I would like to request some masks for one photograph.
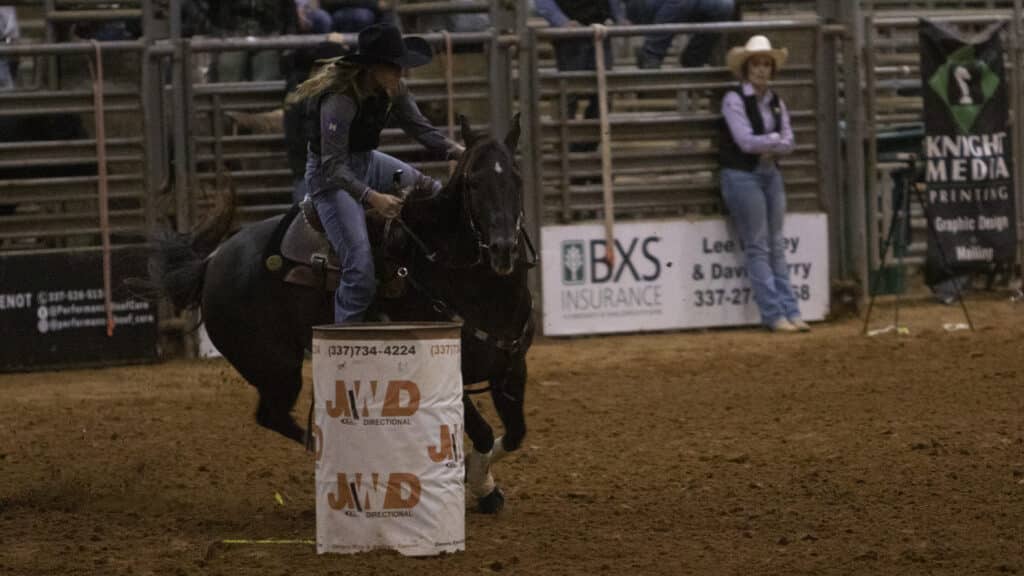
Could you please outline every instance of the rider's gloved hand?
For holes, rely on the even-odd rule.
[[[457,143],[453,143],[453,145],[449,148],[448,153],[448,160],[460,160],[465,151],[465,147]]]
[[[367,203],[383,216],[388,219],[394,218],[400,215],[401,209],[403,204],[403,200],[395,196],[385,194],[375,191],[370,191],[366,199]]]

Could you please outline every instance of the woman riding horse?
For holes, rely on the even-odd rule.
[[[305,101],[310,108],[309,117],[320,119],[311,126],[306,167],[306,183],[329,240],[340,260],[341,282],[335,293],[335,323],[360,322],[374,297],[376,283],[372,252],[367,231],[364,208],[370,206],[386,218],[398,217],[402,204],[400,197],[388,194],[394,188],[393,175],[402,170],[401,185],[439,191],[442,185],[401,161],[379,151],[380,134],[392,116],[406,133],[427,148],[448,159],[458,159],[465,148],[447,138],[422,115],[402,78],[403,70],[428,64],[432,56],[430,45],[420,37],[403,38],[397,28],[387,25],[370,26],[359,33],[357,53],[338,58],[300,86],[289,99],[293,102]]]

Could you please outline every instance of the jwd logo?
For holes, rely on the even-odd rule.
[[[411,516],[411,511],[420,501],[422,488],[418,477],[408,473],[393,473],[386,475],[375,473],[368,474],[358,473],[351,475],[338,472],[335,490],[327,494],[328,505],[334,510],[341,511],[351,516],[382,517]]]
[[[457,439],[462,435],[457,425],[453,433],[447,424],[446,424],[440,426],[440,438],[438,444],[427,448],[428,456],[434,463],[442,463],[449,468],[459,467],[459,463],[462,459],[462,455]]]
[[[375,379],[365,383],[356,379],[349,384],[340,379],[335,386],[335,397],[326,401],[326,410],[329,417],[341,419],[343,423],[353,424],[360,420],[365,425],[382,425],[408,423],[407,419],[418,411],[421,396],[419,386],[412,381],[398,380],[390,381],[382,388]]]
[[[610,282],[618,282],[624,277],[635,282],[650,282],[659,279],[661,270],[661,262],[653,252],[653,246],[662,240],[656,236],[643,237],[634,237],[625,245],[617,238],[614,243],[616,254],[614,266],[610,266],[607,261],[607,242],[602,239],[589,240],[589,249],[586,243],[580,239],[562,242],[562,280],[565,285],[584,284],[588,279],[595,284],[602,284]]]

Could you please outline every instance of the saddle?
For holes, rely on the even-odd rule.
[[[322,223],[311,199],[307,197],[291,208],[282,219],[272,237],[264,260],[266,269],[278,275],[286,283],[333,292],[340,284],[340,260],[329,243]],[[387,259],[388,247],[377,248],[383,243],[372,241],[374,236],[383,236],[382,226],[372,217],[367,219],[374,251],[375,268],[378,280],[378,294],[385,298],[399,298],[404,292],[404,280],[396,276],[397,266]]]

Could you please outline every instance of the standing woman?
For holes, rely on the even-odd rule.
[[[779,96],[769,89],[769,83],[788,58],[788,49],[773,49],[767,37],[758,35],[750,38],[745,46],[732,48],[727,55],[727,65],[740,80],[740,85],[727,92],[722,103],[723,123],[720,148],[721,184],[723,198],[745,249],[748,273],[763,325],[774,332],[810,331],[810,327],[801,318],[797,302],[791,287],[785,253],[783,227],[786,209],[785,193],[776,158],[793,152],[794,140],[788,111]]]
[[[309,192],[328,237],[340,260],[341,282],[335,294],[335,323],[360,322],[373,299],[376,287],[373,258],[365,220],[365,209],[371,207],[388,219],[399,215],[403,201],[388,193],[394,188],[393,177],[397,170],[403,170],[401,186],[439,190],[442,185],[405,163],[377,150],[382,130],[391,120],[408,135],[443,159],[457,159],[464,150],[462,146],[448,139],[423,117],[402,78],[402,70],[427,64],[433,56],[429,44],[419,37],[403,38],[396,27],[376,24],[359,32],[357,53],[333,59],[311,78],[300,85],[288,100],[292,104],[303,102],[309,107],[310,126],[305,177]]]

